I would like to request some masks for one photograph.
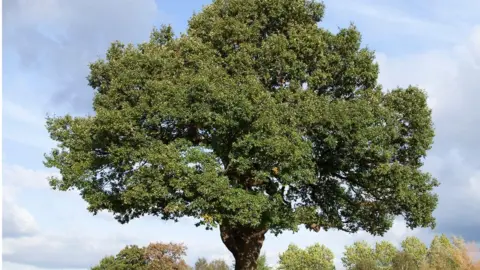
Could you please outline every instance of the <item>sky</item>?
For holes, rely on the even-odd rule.
[[[199,256],[209,259],[222,258],[231,263],[232,258],[220,239],[218,231],[208,231],[194,226],[194,220],[184,219],[177,223],[163,221],[153,217],[137,219],[126,225],[120,225],[107,212],[94,216],[86,210],[86,204],[75,191],[67,192],[54,191],[49,188],[46,178],[56,172],[43,167],[43,154],[54,146],[44,127],[45,115],[70,113],[76,115],[85,115],[91,111],[92,88],[87,87],[88,63],[102,57],[111,42],[117,40],[127,43],[136,43],[146,41],[153,26],[170,23],[177,33],[185,32],[188,19],[210,0],[185,0],[179,1],[155,0],[3,0],[3,135],[2,170],[3,186],[3,270],[88,269],[106,255],[115,254],[126,245],[135,244],[144,246],[150,242],[184,242],[188,247],[187,263],[193,264]],[[397,244],[407,236],[414,235],[427,242],[436,234],[460,235],[469,241],[480,241],[480,147],[480,110],[475,109],[480,95],[480,0],[388,0],[325,0],[326,14],[321,26],[335,32],[353,22],[363,34],[363,44],[375,50],[380,69],[379,81],[386,89],[401,86],[416,85],[428,91],[436,132],[435,143],[426,160],[424,170],[429,172],[441,182],[441,186],[435,190],[440,199],[435,215],[438,224],[435,230],[424,229],[408,230],[400,219],[383,238]],[[279,254],[291,243],[304,247],[316,243],[325,244],[335,253],[338,267],[345,246],[359,240],[365,240],[372,243],[378,239],[366,233],[349,234],[334,231],[314,233],[302,230],[297,234],[285,233],[278,237],[268,235],[262,250],[271,264],[275,264]]]

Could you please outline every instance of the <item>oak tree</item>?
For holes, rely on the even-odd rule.
[[[46,157],[46,166],[59,169],[61,177],[51,179],[51,187],[62,190],[78,189],[91,212],[110,211],[121,224],[144,215],[153,215],[170,221],[187,216],[195,218],[208,228],[219,226],[222,241],[234,256],[236,269],[254,269],[267,231],[276,234],[287,230],[297,230],[301,224],[314,231],[334,229],[350,232],[363,230],[379,236],[389,229],[395,216],[403,216],[409,228],[435,226],[432,214],[438,201],[432,190],[439,183],[427,173],[421,171],[422,162],[435,137],[425,91],[413,86],[384,91],[377,82],[378,70],[373,51],[361,46],[361,35],[353,25],[334,33],[321,27],[324,5],[314,0],[216,0],[190,19],[187,32],[176,37],[170,25],[153,31],[149,41],[136,45],[113,42],[105,57],[91,64],[88,82],[94,90],[93,115],[78,117],[67,115],[47,118],[47,129],[58,145]]]

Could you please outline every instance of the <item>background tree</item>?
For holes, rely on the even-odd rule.
[[[359,241],[350,246],[347,246],[343,256],[341,260],[345,268],[349,270],[368,270],[366,269],[377,270],[376,256],[375,251],[366,241]]]
[[[106,256],[108,257],[104,257],[97,266],[92,267],[91,270],[101,270],[126,269],[126,267],[124,266],[119,266],[119,263],[115,261],[115,257],[113,256]],[[141,267],[137,268],[141,270],[145,268],[141,268],[144,266],[139,266]]]
[[[261,254],[263,255],[260,255],[257,261],[257,270],[271,270],[272,268],[268,266],[267,259],[267,258],[265,254]]]
[[[392,264],[392,269],[395,270],[420,270],[420,269],[424,270],[429,269],[426,266],[425,261],[421,261],[420,263],[421,263],[419,266],[412,255],[407,253],[403,251],[399,251],[393,259]]]
[[[202,258],[197,259],[197,261],[196,261],[194,269],[197,270],[208,270],[209,265],[207,259],[202,257]]]
[[[375,246],[375,256],[377,264],[376,264],[378,269],[385,270],[391,270],[393,266],[393,259],[394,259],[398,252],[397,248],[391,243],[387,241],[380,241],[382,242],[377,242]]]
[[[92,268],[92,270],[127,270],[132,269],[147,270],[148,265],[145,256],[145,248],[141,248],[135,245],[131,245],[126,247],[119,252],[116,256],[110,256],[106,257],[100,261],[99,265]]]
[[[441,235],[434,237],[431,243],[427,254],[427,258],[430,268],[435,269],[446,269],[444,268],[453,269],[457,269],[458,266],[455,260],[454,253],[455,248],[450,241],[450,239],[445,235]]]
[[[407,237],[401,242],[402,251],[398,252],[393,261],[393,269],[398,270],[417,270],[425,268],[426,264],[426,256],[428,250],[426,246],[421,240],[416,237]]]
[[[480,269],[480,250],[476,244],[467,244],[460,238],[454,237],[450,239],[444,235],[434,236],[434,238],[429,248],[416,237],[408,237],[401,242],[402,250],[396,250],[394,246],[390,243],[385,241],[379,242],[373,249],[366,241],[357,242],[352,245],[347,247],[342,261],[344,265],[347,269],[354,269],[371,270],[381,269],[404,270],[440,270],[451,269],[474,270]]]
[[[457,237],[453,237],[450,239],[445,235],[434,236],[427,254],[428,269],[436,270],[445,269],[458,269],[473,270],[480,269],[480,262],[479,258],[480,250],[476,244],[471,245],[467,245],[462,238]]]
[[[59,144],[46,157],[46,166],[59,169],[61,177],[51,179],[52,187],[63,191],[77,189],[93,214],[103,210],[111,211],[120,223],[149,214],[171,221],[190,215],[208,228],[219,225],[221,238],[236,260],[236,269],[254,269],[267,231],[278,234],[286,230],[297,230],[301,224],[314,231],[335,229],[353,233],[361,229],[380,236],[391,227],[395,216],[403,215],[409,228],[435,226],[432,214],[438,201],[432,190],[438,183],[428,174],[421,171],[422,161],[431,146],[434,134],[424,91],[414,87],[384,92],[377,83],[378,71],[373,51],[361,47],[361,36],[354,26],[332,33],[319,27],[324,11],[323,3],[311,0],[216,0],[190,19],[187,33],[177,38],[170,27],[153,30],[150,41],[136,46],[113,42],[105,57],[91,64],[88,80],[95,93],[93,104],[94,114],[83,117],[62,116],[47,118],[48,133]]]
[[[146,247],[142,248],[135,245],[125,247],[115,256],[109,256],[102,259],[98,265],[92,268],[92,270],[129,270],[133,269],[144,270],[187,270],[191,269],[181,257],[185,256],[186,247],[182,244],[177,244],[171,243],[167,244],[161,243],[153,243]]]
[[[223,260],[219,259],[209,262],[204,258],[199,258],[195,264],[195,270],[229,270],[230,268],[227,263]]]
[[[466,269],[471,270],[475,269],[475,262],[472,257],[470,253],[469,247],[465,242],[463,239],[456,237],[452,237],[451,242],[453,245],[453,259],[455,262],[457,269]]]
[[[278,269],[283,270],[328,270],[335,269],[334,262],[334,255],[332,251],[323,245],[317,244],[310,246],[305,249],[301,249],[295,245],[291,244],[286,251],[279,256],[279,265]]]
[[[159,243],[150,243],[145,249],[145,253],[144,255],[148,265],[148,269],[169,270],[187,270],[191,269],[186,263],[183,258],[186,254],[187,247],[182,244],[168,243],[169,244]]]
[[[398,252],[394,245],[387,241],[382,241],[375,244],[375,248],[373,248],[365,241],[361,241],[359,242],[355,242],[352,246],[346,247],[346,250],[342,259],[343,264],[347,269],[364,270],[362,269],[381,270],[391,270],[393,267],[393,261],[396,256]]]
[[[223,260],[219,259],[217,259],[210,262],[210,264],[211,270],[229,270],[230,268],[228,264]]]

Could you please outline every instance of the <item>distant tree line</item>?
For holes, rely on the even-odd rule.
[[[403,240],[398,248],[388,241],[381,241],[372,245],[365,241],[360,241],[346,247],[341,261],[345,269],[350,270],[480,270],[480,250],[477,245],[464,243],[463,239],[455,237],[449,238],[444,235],[434,237],[429,247],[416,237],[408,237]],[[125,247],[116,255],[103,258],[98,265],[90,270],[128,270],[132,269],[147,270],[228,270],[233,268],[226,261],[219,259],[209,261],[205,258],[199,258],[193,266],[189,266],[183,258],[186,254],[187,247],[183,244],[167,243],[153,243],[144,248],[133,245]],[[284,252],[280,254],[278,264],[275,268],[268,265],[265,254],[260,256],[257,262],[257,270],[335,270],[333,251],[323,245],[317,244],[303,248],[291,244]]]

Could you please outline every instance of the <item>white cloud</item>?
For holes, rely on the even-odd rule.
[[[16,238],[26,236],[30,236],[35,234],[39,232],[38,226],[34,218],[27,210],[12,202],[7,200],[3,200],[2,228],[2,236],[4,240],[10,238]]]
[[[38,126],[43,127],[44,125],[45,119],[41,117],[41,113],[33,113],[23,107],[8,100],[4,99],[3,102],[3,110],[4,116],[6,116],[24,123],[34,126]]]
[[[84,113],[91,110],[91,99],[93,91],[88,88],[85,78],[88,73],[88,64],[104,55],[106,49],[112,41],[119,40],[125,42],[139,42],[147,39],[148,35],[155,23],[158,15],[156,0],[142,0],[72,1],[50,0],[43,3],[38,8],[38,1],[29,0],[11,1],[4,7],[6,16],[4,20],[6,26],[4,30],[5,43],[4,47],[10,54],[14,53],[18,57],[10,56],[11,61],[19,60],[19,72],[26,74],[31,71],[36,76],[42,78],[48,78],[47,82],[33,83],[42,80],[33,77],[29,85],[32,90],[26,98],[31,99],[32,94],[42,91],[42,99],[47,96],[48,104],[35,104],[35,100],[28,100],[33,105],[49,112],[57,112],[62,105],[68,105],[70,113],[74,109],[78,112]],[[5,89],[7,96],[15,96],[14,89]],[[19,102],[23,97],[16,96],[12,101]],[[15,68],[12,63],[9,68]]]
[[[28,169],[18,165],[3,164],[3,169],[2,173],[3,179],[3,185],[19,189],[20,188],[49,188],[48,178],[51,176],[58,175],[58,174],[52,172],[44,171],[39,171]]]
[[[479,198],[480,190],[480,172],[478,172],[470,178],[469,181],[468,191],[473,200],[479,203],[480,205],[480,196]]]
[[[16,165],[2,164],[2,195],[3,212],[2,219],[3,229],[2,233],[3,238],[17,238],[36,235],[39,231],[38,225],[31,213],[17,202],[17,195],[22,189],[29,188],[43,188],[47,187],[46,182],[46,178],[52,173],[40,172],[27,169]]]
[[[86,236],[80,232],[76,235],[67,235],[60,232],[58,234],[48,235],[38,235],[34,236],[3,240],[3,259],[8,262],[19,263],[53,269],[80,268],[85,268],[95,265],[103,257],[109,254],[114,254],[129,243],[120,241],[114,236],[102,237],[97,235],[91,236]]]
[[[5,261],[3,262],[2,263],[2,269],[9,270],[46,270],[45,268],[41,268],[29,265],[23,264],[14,263]],[[73,269],[67,269],[70,270],[75,270]],[[66,268],[65,270],[67,270]],[[77,270],[79,270],[78,268]],[[84,270],[83,268],[82,270]]]
[[[438,30],[442,28],[443,32],[453,30],[454,26],[450,24],[442,24],[423,18],[414,17],[410,14],[405,13],[398,9],[390,7],[392,5],[367,4],[361,1],[337,1],[336,3],[332,3],[332,6],[368,17],[371,20],[381,21],[383,23],[401,25],[404,27],[404,31],[409,31],[409,33],[422,33],[429,32],[429,30]],[[453,37],[450,35],[441,35],[440,38],[445,39],[445,41],[451,41]],[[433,35],[437,33],[429,33]]]
[[[15,1],[6,1],[6,6],[4,7],[6,10],[10,10],[13,8],[18,7],[17,13],[13,14],[9,12],[5,14],[5,17],[10,20],[18,20],[22,22],[27,25],[34,24],[39,21],[54,21],[64,16],[66,16],[69,14],[62,14],[60,6],[60,2],[56,0],[45,0],[41,2],[34,0],[19,0]]]
[[[27,145],[46,150],[55,145],[52,140],[51,141],[45,127],[46,119],[45,120],[46,113],[43,112],[41,108],[29,108],[19,104],[5,98],[3,99],[4,125],[3,134],[4,138]],[[15,83],[4,88],[10,89],[15,86]]]
[[[363,26],[366,34],[375,34],[379,38],[402,40],[405,45],[416,40],[425,43],[440,45],[447,44],[454,44],[461,35],[465,33],[464,28],[470,26],[465,21],[451,15],[451,13],[445,13],[445,9],[454,10],[456,5],[448,1],[432,1],[428,4],[423,3],[429,1],[403,1],[393,0],[389,1],[363,0],[325,0],[327,16],[329,16],[329,12],[333,13],[337,16],[348,16],[348,20]],[[395,47],[400,44],[389,44],[389,47]],[[471,2],[471,0],[461,0],[457,2]],[[464,14],[466,10],[462,10]]]

